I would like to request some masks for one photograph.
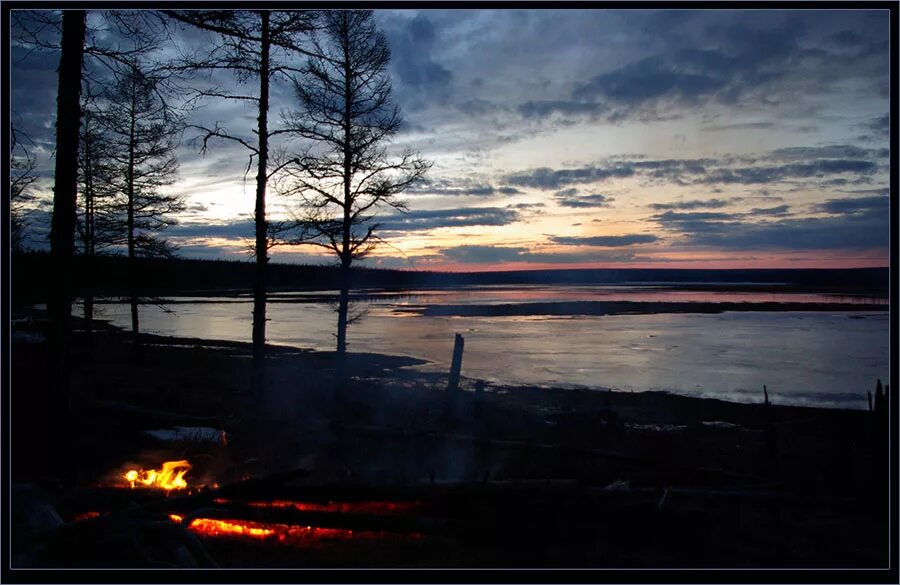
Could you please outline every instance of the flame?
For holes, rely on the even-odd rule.
[[[163,462],[161,470],[136,470],[132,469],[123,474],[123,478],[128,482],[132,488],[137,487],[158,488],[168,490],[187,488],[188,484],[184,479],[185,474],[191,469],[191,464],[186,460]]]

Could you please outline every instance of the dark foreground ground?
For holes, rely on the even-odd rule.
[[[873,412],[739,404],[658,393],[626,393],[489,386],[476,393],[474,380],[463,379],[461,392],[447,399],[447,377],[409,370],[414,359],[370,354],[352,354],[341,401],[334,401],[334,354],[270,346],[268,396],[250,394],[250,348],[244,344],[144,335],[139,362],[135,362],[129,335],[110,329],[75,336],[69,417],[49,428],[48,406],[53,373],[47,347],[25,327],[12,346],[13,566],[291,567],[885,567],[888,560],[887,420]],[[190,483],[207,485],[188,495],[121,488],[121,473],[131,463],[149,468],[174,458],[191,460]],[[210,536],[184,529],[199,517],[318,527],[301,537]],[[184,434],[175,441],[152,438],[144,430],[202,426],[225,432],[225,440],[202,442]],[[314,502],[319,508],[263,509],[251,501]],[[875,382],[860,379],[861,394]]]

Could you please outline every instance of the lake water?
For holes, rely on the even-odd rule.
[[[455,332],[465,336],[463,375],[496,383],[607,388],[636,391],[655,390],[744,402],[760,402],[764,383],[776,403],[851,408],[867,408],[866,391],[874,390],[876,377],[886,381],[889,371],[889,319],[887,311],[843,312],[727,312],[719,314],[663,314],[584,316],[447,317],[413,315],[405,309],[434,304],[483,304],[594,300],[732,302],[790,301],[799,302],[854,302],[854,298],[809,294],[686,291],[654,287],[590,286],[497,286],[369,294],[350,311],[363,313],[348,333],[350,351],[406,355],[428,360],[425,370],[448,371]],[[165,310],[154,305],[141,305],[141,330],[151,333],[222,340],[250,341],[252,303],[250,297],[175,297]],[[336,316],[327,292],[274,294],[268,303],[268,343],[332,351]],[[99,304],[99,316],[127,329],[131,324],[127,303]]]

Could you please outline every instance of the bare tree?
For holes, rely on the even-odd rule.
[[[294,235],[284,239],[287,244],[307,244],[325,248],[337,256],[341,269],[337,332],[337,352],[340,360],[346,352],[350,274],[352,262],[369,254],[378,242],[375,213],[379,208],[388,207],[403,210],[406,206],[397,196],[425,175],[431,164],[412,151],[407,150],[395,156],[388,154],[387,146],[402,124],[399,107],[391,102],[392,85],[387,70],[391,54],[385,38],[375,25],[372,12],[367,10],[328,11],[323,15],[321,33],[315,36],[314,56],[308,57],[305,77],[294,85],[300,108],[286,115],[286,121],[291,130],[309,142],[308,148],[293,160],[289,181],[284,184],[282,192],[295,197],[301,207],[296,220],[274,228]]]
[[[89,346],[93,329],[93,305],[94,295],[92,278],[95,256],[105,250],[121,244],[125,241],[122,223],[118,216],[119,206],[116,200],[114,152],[102,123],[100,106],[96,101],[99,96],[93,95],[90,83],[85,83],[82,109],[83,117],[80,134],[79,166],[81,203],[77,220],[78,234],[84,259],[83,292],[83,311]]]
[[[34,199],[29,189],[37,179],[35,172],[35,156],[29,152],[22,140],[24,137],[11,123],[10,131],[10,249],[17,252],[22,250],[27,211],[24,208],[24,204]]]
[[[116,85],[104,93],[105,105],[98,117],[106,141],[108,173],[104,175],[108,187],[114,189],[118,196],[119,224],[123,233],[129,261],[128,275],[133,341],[136,353],[140,347],[136,257],[170,257],[173,253],[173,248],[156,234],[175,222],[172,215],[185,209],[180,196],[163,191],[175,180],[178,164],[174,154],[183,126],[181,118],[161,97],[157,90],[158,80],[135,66],[119,75]]]
[[[200,91],[200,96],[241,101],[255,106],[258,113],[256,139],[236,134],[217,124],[211,128],[202,128],[202,152],[206,151],[209,141],[214,138],[235,142],[248,149],[250,158],[247,171],[256,163],[255,230],[254,248],[256,267],[253,289],[254,295],[252,334],[253,350],[253,393],[259,396],[264,395],[266,384],[265,357],[266,307],[266,271],[269,247],[266,211],[266,195],[268,182],[282,169],[282,165],[269,169],[270,143],[273,137],[287,133],[283,128],[272,129],[269,124],[270,86],[276,79],[289,79],[301,71],[291,64],[299,54],[306,54],[303,44],[307,35],[315,26],[316,13],[309,11],[242,10],[238,11],[165,11],[167,15],[179,21],[216,34],[221,41],[209,48],[206,54],[187,57],[180,66],[181,70],[232,71],[244,84],[254,80],[258,82],[258,92],[238,93],[217,87],[210,87]]]

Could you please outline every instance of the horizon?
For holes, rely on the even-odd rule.
[[[375,19],[393,53],[389,68],[396,103],[406,118],[389,151],[410,147],[435,164],[424,180],[403,193],[409,212],[378,211],[379,232],[384,241],[362,265],[374,268],[455,272],[578,269],[742,269],[879,267],[889,265],[889,115],[888,12],[883,10],[376,10]],[[178,151],[181,172],[167,191],[186,197],[177,225],[161,233],[188,258],[242,259],[253,240],[253,192],[244,174],[247,153],[227,141],[214,142],[203,157],[188,131]],[[29,246],[44,247],[50,211],[57,51],[28,48],[13,40],[11,76],[12,123],[27,136],[37,163]],[[241,104],[212,99],[187,114],[190,124],[226,124],[235,134],[248,134],[256,115]],[[333,258],[311,247],[277,247],[270,252],[273,262],[328,264]],[[174,47],[205,43],[205,33],[179,26],[160,56],[174,56]],[[273,221],[289,217],[297,203],[271,191],[268,215]],[[289,87],[275,83],[271,111],[274,125],[280,111],[295,107]],[[112,36],[100,12],[92,12],[92,27]],[[224,73],[214,79],[221,87],[234,88],[238,82]],[[296,141],[275,146],[289,150],[303,146]]]

